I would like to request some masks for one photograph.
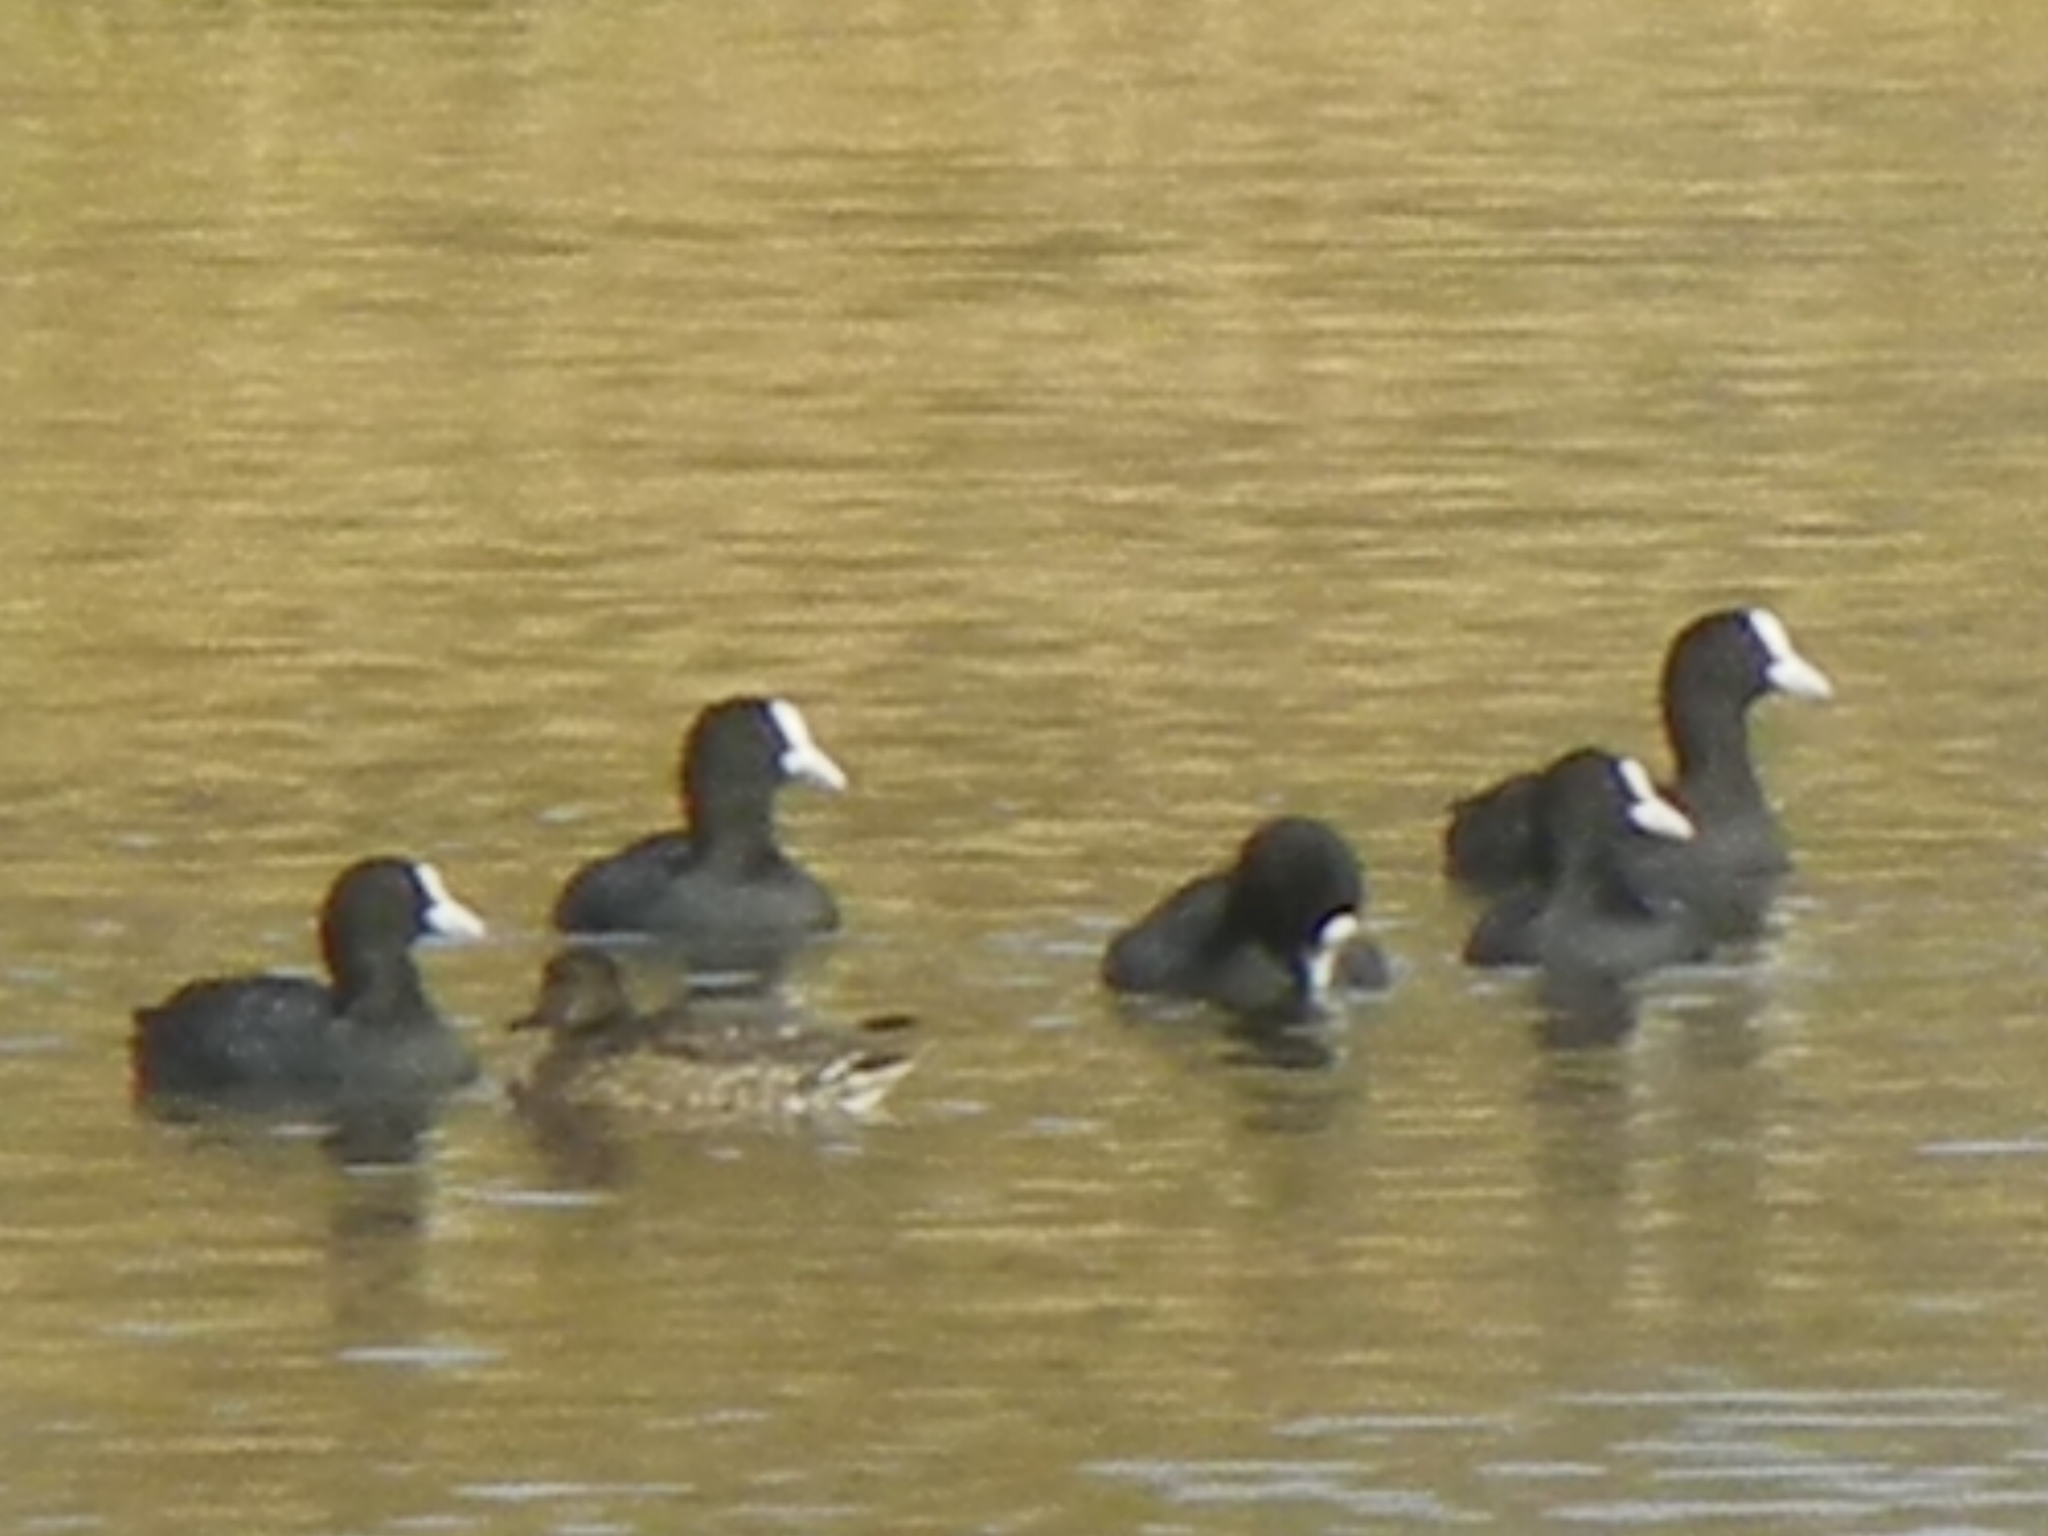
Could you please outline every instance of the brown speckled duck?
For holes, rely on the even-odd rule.
[[[696,1014],[681,1005],[641,1013],[632,1006],[614,958],[599,949],[570,949],[547,961],[534,1011],[510,1024],[511,1030],[546,1029],[552,1038],[531,1068],[512,1084],[514,1101],[528,1108],[567,1107],[595,1109],[686,1125],[741,1121],[785,1121],[810,1117],[846,1119],[871,1115],[888,1092],[915,1064],[906,1050],[877,1045],[877,1039],[911,1027],[908,1016],[888,1014],[864,1020],[850,1029]]]

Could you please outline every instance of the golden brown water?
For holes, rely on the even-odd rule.
[[[2041,657],[2048,15],[1991,3],[1446,6],[1438,3],[937,7],[799,0],[790,5],[23,5],[0,16],[0,816],[11,872],[0,895],[0,1531],[1380,1533],[1458,1524],[1522,1531],[2031,1532],[2048,1520],[2048,1055],[2041,1043],[2048,705]],[[789,804],[789,839],[839,890],[851,932],[805,979],[821,1010],[913,1009],[937,1040],[890,1123],[858,1135],[635,1140],[605,1169],[555,1161],[488,1098],[456,1107],[418,1169],[343,1176],[302,1141],[199,1135],[130,1116],[120,1047],[128,1007],[199,971],[309,960],[308,907],[342,861],[384,847],[432,855],[501,937],[429,967],[488,1055],[531,994],[549,895],[577,859],[669,814],[675,739],[698,703],[756,686],[797,698],[856,792]],[[1665,637],[1705,606],[1771,601],[1841,688],[1835,708],[1766,707],[1760,741],[1804,862],[1783,930],[1757,964],[1662,985],[1620,1050],[1545,1050],[1520,985],[1472,982],[1453,960],[1469,914],[1433,877],[1441,803],[1497,770],[1588,736],[1653,751],[1650,686]],[[1326,1074],[1235,1066],[1203,1030],[1132,1024],[1093,985],[1102,935],[1281,805],[1337,818],[1365,851],[1402,987],[1354,1015]]]

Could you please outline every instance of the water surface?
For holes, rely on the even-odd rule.
[[[785,5],[25,5],[0,18],[0,698],[0,996],[0,1530],[1398,1533],[1444,1525],[1523,1531],[2032,1532],[2048,1503],[2044,1066],[2041,564],[2048,22],[1988,4],[1463,7],[1419,3],[947,8]],[[543,956],[546,903],[577,860],[672,815],[675,743],[697,705],[740,688],[792,696],[856,783],[844,800],[790,799],[788,838],[841,893],[850,931],[800,982],[819,1010],[913,1009],[934,1039],[892,1122],[853,1135],[637,1137],[592,1160],[542,1145],[489,1093],[455,1107],[417,1167],[343,1174],[307,1139],[172,1128],[130,1115],[121,1045],[129,1007],[202,970],[310,961],[309,908],[340,863],[386,847],[433,856],[498,936],[428,960],[434,988],[496,1065]],[[1454,961],[1470,912],[1433,877],[1442,803],[1496,771],[1584,738],[1657,754],[1651,688],[1664,639],[1695,611],[1767,600],[1839,684],[1835,707],[1766,706],[1758,746],[1803,858],[1777,933],[1743,963],[1658,984],[1620,1047],[1554,1049],[1520,984],[1469,979]],[[1248,1066],[1200,1025],[1127,1019],[1093,984],[1106,931],[1282,806],[1337,819],[1365,853],[1401,987],[1346,1019],[1322,1072]]]

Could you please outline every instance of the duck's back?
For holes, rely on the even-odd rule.
[[[870,1112],[914,1063],[908,1054],[832,1041],[808,1040],[735,1051],[718,1043],[669,1041],[645,1052],[593,1061],[578,1087],[577,1096],[585,1103],[678,1121],[777,1120],[817,1113],[861,1115]]]
[[[853,1031],[738,1017],[695,1018],[682,1014],[622,1016],[602,1028],[555,1040],[516,1091],[522,1103],[539,1110],[552,1105],[610,1112],[684,1126],[728,1121],[783,1120],[818,1114],[867,1115],[915,1063],[910,1054],[876,1043],[879,1037],[910,1021],[892,1015]]]

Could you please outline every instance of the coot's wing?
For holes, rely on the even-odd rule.
[[[1467,964],[1482,967],[1532,966],[1540,962],[1538,920],[1544,908],[1547,893],[1526,885],[1496,900],[1475,922],[1461,956]]]
[[[1212,874],[1196,878],[1172,892],[1136,922],[1117,934],[1108,946],[1101,965],[1102,981],[1116,991],[1163,995],[1195,995],[1201,991],[1213,954],[1213,943],[1225,913],[1228,885],[1224,874]]]
[[[333,1002],[327,986],[306,977],[252,976],[190,982],[160,1004],[136,1010],[130,1044],[137,1098],[258,1099],[317,1099],[333,1092],[340,1080],[332,1048]]]
[[[557,899],[551,920],[559,932],[578,934],[648,933],[657,929],[653,917],[674,880],[689,866],[691,847],[689,835],[678,830],[651,834],[609,856],[587,863],[570,877]]]
[[[1481,893],[1500,893],[1547,878],[1548,873],[1538,808],[1540,774],[1523,772],[1453,803],[1444,839],[1444,871],[1452,881]]]

